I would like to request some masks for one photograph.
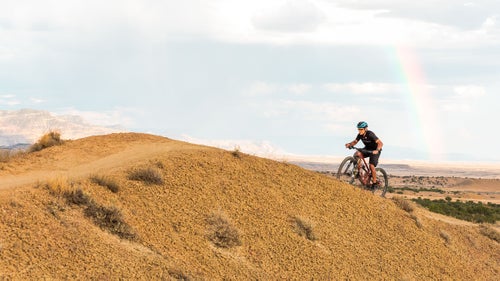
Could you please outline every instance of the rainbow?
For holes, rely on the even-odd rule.
[[[443,160],[443,148],[441,130],[437,113],[435,102],[430,92],[430,88],[416,54],[412,49],[406,47],[398,46],[395,48],[400,76],[404,86],[404,90],[410,110],[411,119],[415,129],[417,129],[417,136],[422,147],[427,154],[427,158],[434,161]]]

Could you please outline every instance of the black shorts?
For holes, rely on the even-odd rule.
[[[374,165],[376,167],[378,164],[379,157],[381,153],[381,152],[380,150],[378,154],[376,154],[370,153],[369,158],[370,156],[369,161],[369,163]]]
[[[368,157],[369,157],[369,164],[373,164],[376,167],[378,164],[378,162],[381,152],[380,150],[378,154],[373,154],[372,151],[368,150],[366,150],[362,152],[365,158]],[[356,157],[356,154],[355,155]]]

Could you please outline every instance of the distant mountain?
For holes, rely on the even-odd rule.
[[[82,117],[74,115],[55,115],[47,111],[27,109],[19,110],[0,110],[0,146],[10,146],[18,144],[28,144],[36,142],[42,135],[52,130],[60,131],[62,139],[76,139],[88,136],[95,135],[109,134],[110,133],[124,131],[119,128],[115,128],[92,125],[85,122]]]

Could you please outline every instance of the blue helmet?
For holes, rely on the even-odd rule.
[[[357,128],[360,129],[362,129],[368,127],[368,125],[365,121],[361,121],[357,124]]]

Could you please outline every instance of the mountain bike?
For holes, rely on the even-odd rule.
[[[370,151],[365,149],[354,147],[350,147],[350,149],[356,149],[363,157],[358,156],[357,152],[352,156],[346,157],[340,164],[337,174],[337,179],[350,184],[355,185],[368,190],[377,195],[384,197],[387,191],[388,185],[388,177],[386,171],[380,167],[375,168],[377,180],[379,184],[376,188],[372,188],[372,172],[364,157]],[[355,184],[356,179],[358,179],[359,184]]]

